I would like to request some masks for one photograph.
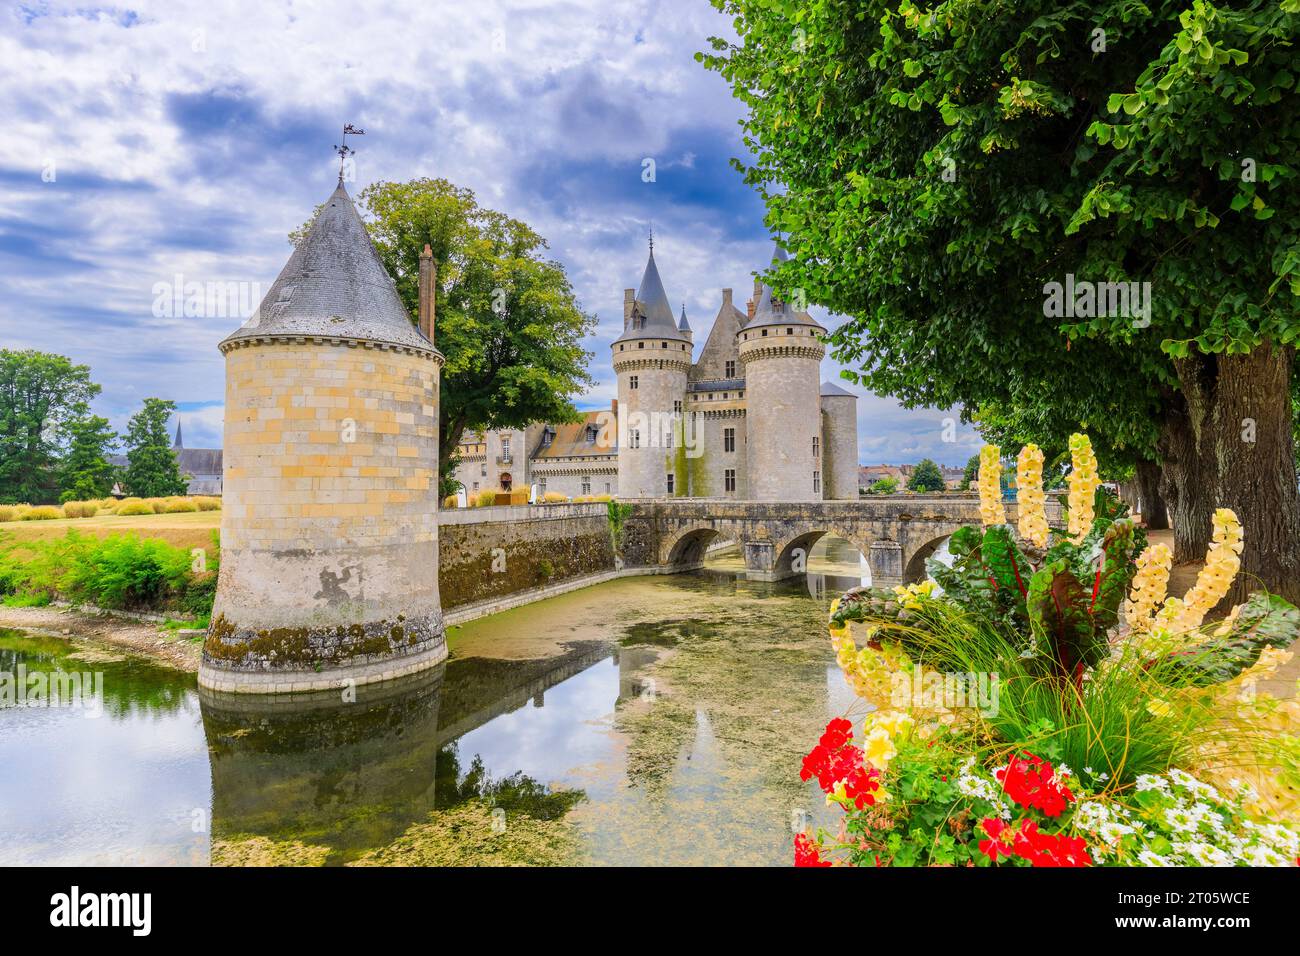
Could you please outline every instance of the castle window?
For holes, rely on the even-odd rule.
[[[611,482],[605,482],[604,486],[604,490],[606,494],[611,493]]]
[[[664,349],[668,349],[668,344],[666,341],[661,343],[661,347]]]
[[[733,452],[736,450],[735,433],[735,428],[725,428],[723,433],[724,441],[724,452]]]
[[[640,431],[636,429],[629,431],[629,439],[630,447],[634,449],[640,448]]]
[[[722,395],[722,398],[725,402],[729,397],[729,393],[724,392]]]
[[[635,375],[629,377],[629,387],[632,391],[638,389],[639,381],[639,377]]]
[[[725,377],[730,378],[735,378],[736,365],[735,360],[725,362]]]
[[[668,495],[673,495],[675,486],[675,475],[669,472],[666,476],[666,486]]]
[[[812,451],[814,460],[818,460],[820,455],[820,440],[819,436],[814,436],[812,439]]]
[[[821,490],[821,477],[819,471],[813,471],[813,490],[815,494],[820,494]]]
[[[768,333],[768,329],[763,329],[762,332],[762,337],[766,337]]]
[[[639,343],[638,341],[638,348],[640,349],[644,349],[645,347],[645,343],[644,341],[640,341]]]
[[[789,335],[795,334],[793,328],[787,328],[786,334]]]
[[[678,414],[682,413],[683,409],[683,402],[680,400],[674,400],[674,413]]]
[[[724,472],[724,489],[728,492],[735,492],[736,488],[736,469],[726,469]]]
[[[486,477],[487,471],[485,463],[481,465],[481,477]]]
[[[584,475],[582,478],[582,482],[581,487],[583,495],[589,495],[591,492],[591,475]]]
[[[545,477],[541,477],[539,481],[539,495],[543,497],[546,493],[547,485],[547,481]]]
[[[554,434],[548,429],[543,431],[542,440],[542,447],[550,447],[554,438]]]
[[[586,431],[586,440],[588,444],[594,444],[597,436],[597,430],[593,425],[588,425]]]
[[[714,399],[714,394],[709,392],[708,396],[708,400],[710,400],[710,401]]]

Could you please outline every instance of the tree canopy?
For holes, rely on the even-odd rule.
[[[65,356],[29,350],[23,351],[0,350],[0,503],[32,502],[37,503],[52,501],[57,497],[59,444],[63,426],[84,412],[89,400],[99,393],[101,387],[91,381],[89,366],[74,364]]]
[[[1246,527],[1243,567],[1285,593],[1300,591],[1300,501],[1293,481],[1289,382],[1300,325],[1300,194],[1293,187],[1300,155],[1300,101],[1293,72],[1300,0],[1219,4],[1202,1],[1145,5],[1128,0],[1091,4],[943,2],[924,9],[908,1],[813,0],[809,3],[714,0],[733,17],[740,43],[715,38],[703,62],[723,75],[749,110],[744,123],[753,161],[737,163],[768,204],[768,226],[784,235],[791,258],[771,280],[849,318],[831,337],[834,357],[859,369],[860,382],[911,404],[958,405],[1046,443],[1082,429],[1118,464],[1158,457],[1173,482],[1178,534],[1208,527],[1213,506],[1234,506]]]
[[[917,492],[943,491],[946,486],[941,469],[932,459],[926,458],[920,461],[914,469],[907,483],[907,490]]]
[[[123,475],[123,483],[128,494],[144,497],[160,497],[184,494],[188,484],[179,471],[176,453],[171,447],[167,424],[177,407],[174,401],[155,398],[146,398],[142,409],[129,420],[126,438],[128,464]]]

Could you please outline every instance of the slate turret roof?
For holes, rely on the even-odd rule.
[[[651,250],[640,286],[635,296],[635,305],[632,320],[616,342],[647,338],[666,339],[685,342],[685,336],[679,331]]]
[[[414,326],[349,196],[341,183],[323,205],[304,239],[300,242],[251,319],[220,343],[223,350],[246,341],[272,336],[347,339],[430,352],[435,351],[427,338]]]
[[[806,312],[798,312],[789,304],[778,301],[768,283],[762,283],[761,294],[753,315],[744,326],[746,330],[765,326],[786,325],[801,325],[810,326],[825,332],[824,328]],[[775,246],[771,262],[776,263],[786,261],[789,257],[778,241]]]
[[[820,392],[820,397],[846,397],[856,399],[856,395],[830,381],[825,381],[821,383]]]

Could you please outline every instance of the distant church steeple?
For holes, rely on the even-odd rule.
[[[173,449],[183,449],[184,447],[183,443],[182,428],[180,420],[178,418],[178,422],[174,440]]]

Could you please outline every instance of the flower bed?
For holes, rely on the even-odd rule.
[[[842,672],[865,706],[858,736],[852,714],[832,720],[800,771],[844,811],[839,832],[800,833],[794,842],[796,864],[1022,866],[1159,865],[1296,865],[1300,842],[1295,825],[1300,787],[1300,704],[1260,693],[1256,684],[1291,656],[1285,649],[1300,633],[1300,610],[1274,595],[1254,593],[1219,623],[1205,624],[1206,615],[1226,596],[1239,567],[1241,528],[1231,510],[1217,511],[1206,567],[1183,598],[1165,596],[1171,557],[1163,544],[1147,548],[1144,534],[1100,487],[1089,441],[1074,435],[1066,527],[1049,529],[1043,509],[1040,451],[1029,445],[1017,458],[1020,511],[1017,533],[1006,523],[999,493],[1000,451],[986,447],[980,469],[982,528],[962,528],[951,537],[952,567],[930,562],[931,582],[893,589],[854,588],[831,606],[830,634]]]

